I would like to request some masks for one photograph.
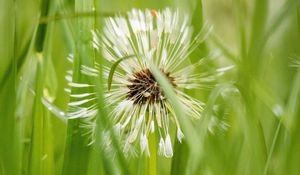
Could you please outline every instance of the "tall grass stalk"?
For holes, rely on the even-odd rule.
[[[91,148],[88,146],[89,140],[84,136],[86,131],[79,127],[82,119],[73,119],[68,121],[68,125],[67,138],[64,156],[63,174],[86,174],[88,169],[89,161],[89,157]],[[79,18],[75,20],[74,25],[75,33],[74,37],[75,45],[74,56],[73,75],[72,79],[76,83],[89,81],[81,76],[81,65],[84,64],[91,65],[93,56],[93,51],[89,42],[91,38],[91,34],[90,32],[94,27],[93,21],[91,18],[83,19]],[[94,4],[93,0],[86,1],[76,0],[75,3],[75,12],[81,12],[90,11],[94,7],[93,4]],[[79,89],[71,89],[71,93],[75,94],[80,93]]]

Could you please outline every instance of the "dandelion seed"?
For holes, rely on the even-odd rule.
[[[172,157],[173,155],[172,143],[171,142],[170,136],[168,133],[165,140],[165,152],[164,153],[165,157]]]
[[[158,152],[166,157],[173,157],[173,152],[172,143],[169,129],[171,124],[175,124],[177,131],[176,138],[181,142],[184,136],[173,107],[160,86],[152,72],[149,62],[154,63],[172,86],[176,94],[177,98],[183,106],[186,114],[191,118],[199,119],[201,116],[204,104],[188,95],[183,92],[183,89],[196,87],[200,87],[198,82],[207,82],[208,78],[200,74],[193,74],[192,71],[196,66],[191,64],[187,58],[192,51],[204,40],[201,33],[192,40],[192,28],[189,24],[189,15],[182,13],[178,10],[174,11],[168,8],[161,11],[133,9],[125,15],[105,18],[102,32],[93,31],[93,46],[101,52],[106,60],[112,64],[116,63],[120,58],[131,57],[131,58],[122,60],[119,64],[113,75],[110,90],[105,91],[105,100],[108,108],[112,109],[109,115],[118,133],[119,138],[123,144],[123,149],[126,154],[139,142],[141,152],[150,155],[148,141],[148,137],[150,133],[155,133],[159,135]],[[68,114],[70,118],[79,117],[88,119],[87,126],[93,126],[93,119],[96,115],[97,105],[93,105],[89,107],[83,105],[96,103],[95,97],[95,93],[88,92],[80,94],[70,94],[74,100],[68,103],[73,112]],[[82,66],[82,73],[91,77],[94,77],[99,74],[99,64],[92,68],[86,66]],[[93,85],[68,82],[72,88],[82,88],[93,87]],[[110,67],[104,67],[104,77],[109,78]],[[71,63],[73,57],[69,57]]]

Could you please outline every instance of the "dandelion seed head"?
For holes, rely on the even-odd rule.
[[[157,140],[158,153],[166,157],[173,157],[172,139],[177,139],[182,142],[186,134],[182,131],[178,120],[174,108],[157,81],[151,70],[150,62],[154,64],[161,72],[169,82],[175,93],[178,100],[182,105],[185,113],[191,118],[197,119],[201,117],[204,104],[198,100],[185,93],[183,90],[199,87],[199,82],[207,82],[208,78],[200,74],[192,74],[195,66],[190,63],[188,57],[197,47],[203,40],[200,33],[194,38],[192,38],[192,28],[189,24],[190,20],[189,15],[173,9],[167,8],[163,10],[145,10],[133,9],[124,15],[120,15],[105,18],[101,32],[96,30],[92,31],[93,39],[93,45],[109,63],[114,64],[122,58],[132,56],[132,58],[122,60],[118,65],[114,72],[111,83],[111,88],[104,93],[106,107],[110,110],[109,116],[114,126],[112,129],[116,134],[121,143],[125,155],[136,153],[135,149],[139,144],[140,152],[150,156],[148,138],[151,133],[158,134],[159,142]],[[98,110],[96,92],[90,92],[96,86],[92,84],[74,82],[71,77],[67,77],[68,85],[72,88],[78,88],[82,94],[70,94],[71,98],[69,105],[70,111],[67,115],[70,118],[82,118],[87,120],[86,127],[91,126],[95,128],[93,124]],[[91,67],[84,65],[81,66],[81,73],[92,78],[98,77],[100,64],[95,63],[95,67]],[[103,78],[109,79],[110,66],[103,66]],[[172,124],[174,124],[177,131],[176,135],[172,136],[170,130]],[[69,57],[72,63],[72,57]],[[92,132],[96,131],[92,128]]]
[[[174,89],[179,101],[182,103],[185,110],[188,115],[194,118],[199,118],[204,104],[181,91],[186,88],[197,87],[198,83],[197,81],[203,78],[199,75],[191,75],[192,67],[182,69],[182,64],[189,63],[188,58],[189,54],[195,49],[202,39],[199,35],[192,40],[192,28],[189,24],[189,15],[176,10],[168,8],[162,10],[145,10],[133,9],[124,16],[120,15],[116,17],[109,17],[104,20],[104,27],[102,33],[93,32],[95,48],[100,50],[106,60],[113,63],[124,57],[134,54],[134,58],[122,61],[119,65],[120,71],[116,70],[113,77],[111,91],[107,92],[106,97],[107,103],[114,108],[110,114],[116,124],[120,130],[120,137],[125,140],[124,152],[127,152],[131,146],[139,140],[140,151],[149,155],[148,136],[156,130],[159,135],[160,140],[158,144],[160,154],[171,158],[173,154],[172,141],[169,131],[169,127],[173,121],[176,125],[177,131],[175,138],[182,142],[184,135],[181,129],[176,115],[170,102],[166,97],[162,89],[152,73],[150,67],[149,62],[153,62],[167,79]],[[192,81],[186,81],[189,77]],[[94,70],[92,74],[96,74]]]
[[[127,94],[127,98],[128,100],[132,100],[135,104],[156,103],[162,102],[165,98],[162,90],[149,69],[145,69],[137,72],[133,74],[133,78],[128,80],[131,84],[127,86],[129,90]],[[166,72],[162,71],[169,81],[175,88],[176,86],[174,77],[170,76],[170,72],[164,73]]]

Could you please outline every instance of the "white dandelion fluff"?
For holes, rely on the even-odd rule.
[[[160,11],[133,9],[125,15],[120,15],[112,17],[108,17],[104,19],[103,28],[101,31],[93,31],[93,46],[99,50],[110,65],[112,65],[119,61],[118,67],[115,69],[111,83],[111,88],[105,92],[105,102],[108,108],[112,109],[109,116],[118,132],[118,136],[124,144],[123,149],[126,154],[134,146],[139,145],[140,152],[150,156],[148,137],[151,133],[157,133],[159,142],[157,140],[158,153],[167,157],[172,157],[173,153],[172,142],[169,129],[171,125],[175,125],[177,130],[176,139],[181,142],[184,136],[173,107],[153,75],[148,61],[155,64],[173,87],[177,98],[183,106],[186,114],[192,119],[200,119],[204,104],[198,100],[190,96],[183,91],[184,89],[201,88],[201,82],[211,81],[207,74],[194,74],[193,71],[197,66],[190,63],[188,57],[193,50],[205,39],[204,31],[192,38],[192,27],[189,25],[190,21],[188,14],[182,13],[178,10],[172,10],[168,8]],[[69,118],[85,118],[87,122],[86,126],[94,127],[94,119],[97,114],[97,105],[95,93],[87,91],[86,93],[76,94],[69,94],[74,99],[69,104],[71,111],[67,114]],[[95,64],[95,67],[89,67],[82,64],[81,73],[96,78],[99,74],[99,64]],[[69,84],[72,88],[80,88],[82,93],[86,89],[90,89],[94,85],[72,82],[71,78],[72,72],[69,72],[67,77]],[[111,70],[110,66],[104,67],[104,78],[108,78]],[[68,59],[72,62],[72,56]],[[128,58],[120,61],[120,58]]]

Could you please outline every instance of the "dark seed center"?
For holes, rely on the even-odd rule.
[[[128,80],[131,84],[127,86],[129,88],[129,92],[127,94],[127,99],[135,101],[134,102],[134,104],[144,104],[147,102],[151,103],[160,102],[164,100],[165,98],[164,94],[159,85],[155,79],[155,78],[149,69],[144,69],[133,74],[134,78]],[[168,79],[173,86],[174,87],[176,87],[175,81],[174,77],[170,76],[169,72],[162,71],[162,72]]]

